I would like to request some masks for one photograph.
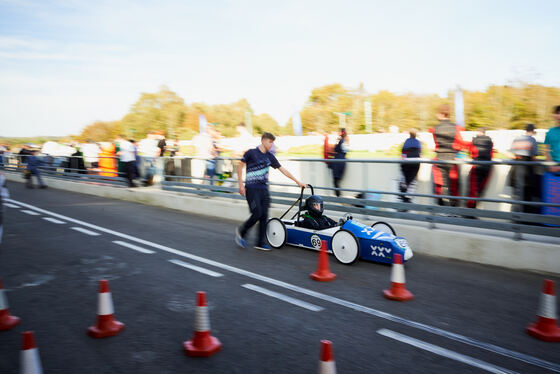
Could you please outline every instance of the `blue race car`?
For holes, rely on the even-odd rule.
[[[351,264],[360,258],[365,260],[392,264],[394,253],[401,254],[404,262],[408,261],[413,255],[411,248],[405,238],[397,236],[394,230],[387,222],[377,222],[370,227],[354,220],[348,212],[339,222],[338,226],[317,230],[301,227],[302,221],[301,213],[306,208],[302,208],[303,192],[303,187],[300,196],[292,206],[279,218],[269,218],[266,229],[267,240],[272,247],[279,248],[286,244],[310,249],[319,250],[323,239],[327,241],[328,249],[338,261],[344,264]],[[283,218],[299,201],[299,211],[290,219]],[[313,186],[310,187],[313,195]]]

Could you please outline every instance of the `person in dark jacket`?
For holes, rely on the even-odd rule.
[[[450,121],[450,109],[449,105],[445,104],[439,107],[437,117],[440,123],[429,130],[433,135],[437,160],[451,161],[455,159],[458,152],[466,147],[467,143],[462,138],[460,132],[463,129]],[[457,165],[447,164],[433,164],[433,172],[435,187],[435,194],[442,195],[459,196],[459,186],[458,181],[459,169]],[[458,206],[458,200],[453,199],[449,201],[443,198],[438,198],[438,205],[445,205]]]
[[[492,139],[486,135],[486,128],[481,128],[473,139],[469,149],[472,159],[476,161],[491,161],[494,152]],[[482,194],[487,185],[491,170],[491,165],[473,165],[469,173],[469,197],[477,198]],[[476,208],[477,204],[476,200],[467,200],[467,208]]]
[[[340,131],[338,141],[334,148],[334,158],[339,160],[346,159],[346,154],[349,150],[348,145],[348,136],[346,132],[345,128],[341,128]],[[340,196],[340,191],[337,189],[340,188],[340,182],[343,177],[346,165],[346,162],[334,162],[329,164],[332,171],[333,177],[333,182],[335,189],[336,187],[335,193],[337,197]]]
[[[33,150],[27,158],[27,172],[28,172],[26,184],[26,188],[33,188],[32,177],[33,175],[37,178],[40,188],[43,189],[47,187],[42,180],[39,168],[43,163],[37,156],[38,150]]]
[[[307,212],[303,216],[303,220],[300,224],[300,227],[316,230],[321,230],[333,227],[337,225],[335,221],[328,217],[323,214],[323,201],[321,197],[316,195],[312,195],[306,199],[305,206]]]
[[[402,163],[401,166],[402,177],[399,186],[399,190],[404,194],[399,196],[403,202],[411,202],[410,198],[404,195],[408,190],[409,186],[413,183],[417,176],[420,165],[419,163]],[[410,136],[404,143],[401,152],[403,159],[414,158],[420,158],[421,152],[421,142],[416,138],[417,132],[415,128],[408,131]]]

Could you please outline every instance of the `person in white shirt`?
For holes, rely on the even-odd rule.
[[[118,155],[122,164],[128,180],[129,187],[136,187],[133,181],[135,174],[136,151],[136,147],[121,135],[118,136],[117,141],[119,146],[119,150]]]
[[[100,147],[94,142],[90,140],[81,146],[81,150],[83,154],[84,159],[86,168],[98,168],[99,158],[99,153],[101,153]]]

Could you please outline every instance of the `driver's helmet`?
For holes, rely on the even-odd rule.
[[[323,200],[320,196],[314,195],[312,195],[306,199],[305,206],[306,209],[309,213],[311,215],[318,218],[322,216],[323,210]]]

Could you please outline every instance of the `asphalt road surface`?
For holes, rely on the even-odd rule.
[[[405,303],[386,300],[381,292],[390,285],[390,266],[360,261],[347,267],[330,258],[331,270],[338,275],[336,281],[323,283],[309,279],[317,264],[317,252],[290,247],[268,252],[237,248],[232,240],[236,222],[221,219],[219,210],[212,219],[161,208],[55,190],[28,190],[18,183],[10,183],[11,200],[5,208],[4,240],[0,247],[0,273],[12,313],[23,320],[14,330],[0,332],[0,373],[18,373],[21,331],[34,330],[45,373],[312,373],[318,371],[320,339],[332,340],[338,373],[546,373],[560,372],[560,345],[537,340],[525,334],[525,327],[536,319],[542,281],[548,276],[415,254],[406,267],[407,286],[416,299]],[[186,357],[181,344],[193,336],[196,291],[207,292],[212,334],[223,343],[222,351],[208,358]],[[85,332],[96,320],[98,280],[109,279],[117,319],[127,325],[121,334],[107,339],[91,339]]]

